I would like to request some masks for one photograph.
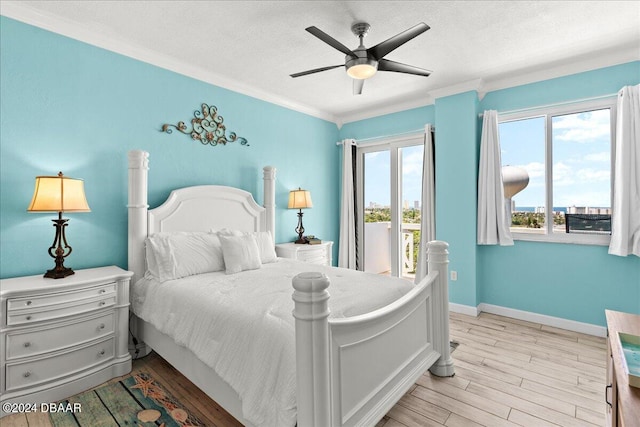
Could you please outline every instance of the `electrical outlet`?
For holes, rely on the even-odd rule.
[[[457,271],[451,271],[450,274],[450,278],[452,281],[456,281],[458,276],[457,275]]]

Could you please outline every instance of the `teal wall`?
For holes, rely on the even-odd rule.
[[[605,325],[604,309],[612,309],[640,314],[640,257],[620,257],[608,255],[606,246],[597,246],[517,241],[512,247],[476,246],[477,169],[481,124],[478,113],[487,109],[502,111],[531,107],[616,93],[622,86],[640,83],[640,61],[492,92],[479,101],[474,91],[437,99],[434,105],[347,124],[340,130],[340,138],[364,138],[379,135],[388,135],[419,129],[426,123],[436,123],[436,237],[450,243],[450,269],[458,271],[458,281],[450,283],[450,302],[476,307],[480,303],[490,304],[598,325]]]
[[[449,268],[457,272],[458,280],[450,283],[450,300],[456,303],[473,306],[478,304],[478,286],[476,278],[477,265],[476,234],[478,150],[476,142],[478,131],[478,97],[474,91],[437,99],[435,103],[436,111],[436,162],[436,239],[449,242],[450,260]]]
[[[478,279],[481,302],[599,325],[605,325],[604,309],[611,309],[640,314],[640,258],[634,256],[622,257],[608,255],[606,246],[581,245],[516,241],[514,247],[478,246]],[[634,85],[640,83],[640,61],[488,93],[479,104],[482,110],[493,109],[504,111],[611,94],[615,93],[625,85]]]
[[[127,152],[135,148],[150,151],[149,200],[151,208],[159,205],[174,187],[207,183],[237,186],[253,193],[262,204],[262,166],[271,165],[277,168],[276,205],[276,238],[277,242],[293,240],[297,217],[295,211],[286,209],[289,191],[299,186],[311,191],[315,206],[304,215],[305,227],[310,234],[337,241],[339,202],[339,151],[335,144],[339,132],[335,124],[230,91],[9,19],[0,17],[0,103],[0,278],[40,273],[54,265],[46,251],[53,239],[52,214],[26,212],[37,175],[53,175],[60,171],[69,176],[83,179],[91,213],[63,215],[70,219],[67,236],[73,251],[64,264],[76,269],[113,264],[127,268]],[[163,123],[188,122],[202,102],[217,106],[228,129],[248,139],[250,146],[245,147],[235,143],[215,147],[205,146],[175,132],[170,135],[160,132]]]

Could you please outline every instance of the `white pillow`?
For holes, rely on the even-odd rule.
[[[234,274],[242,271],[259,269],[261,266],[260,256],[255,237],[249,234],[239,236],[219,235],[222,246],[222,250],[225,264],[226,274]]]
[[[252,232],[244,232],[237,230],[227,229],[225,228],[218,231],[218,236],[237,236],[250,235],[255,237],[262,264],[276,262],[277,260],[277,254],[276,254],[272,236],[270,231]]]
[[[153,275],[153,260],[157,267],[156,275],[162,282],[192,275],[225,270],[220,239],[217,234],[204,232],[176,232],[174,233],[158,233],[151,236],[147,239],[147,246],[151,248],[153,256],[148,258],[148,269]]]
[[[217,231],[212,230],[212,232],[216,232],[219,236],[241,236],[245,234],[247,234],[246,233],[239,230],[224,228]]]
[[[153,248],[151,246],[150,238],[145,239],[145,255],[147,271],[156,278],[160,277],[159,269],[157,263]]]
[[[260,232],[256,232],[252,233],[255,237],[260,255],[261,261],[263,264],[275,262],[277,261],[277,256],[275,250],[274,242],[270,232],[268,231],[264,231]]]

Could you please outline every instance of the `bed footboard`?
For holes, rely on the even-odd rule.
[[[328,298],[329,279],[320,273],[303,273],[293,278],[296,324],[296,339],[298,427],[309,427],[375,425],[429,367],[436,376],[452,376],[454,372],[449,346],[448,295],[448,244],[436,241],[428,243],[429,274],[413,290],[392,304],[370,313],[345,319],[329,319]]]

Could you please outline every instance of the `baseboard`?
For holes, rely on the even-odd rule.
[[[475,317],[478,316],[479,312],[480,312],[477,307],[454,303],[449,303],[449,311],[452,312],[458,313]]]
[[[600,337],[606,337],[607,327],[580,322],[562,318],[535,313],[499,306],[483,303],[478,305],[477,311],[499,315],[516,319],[538,323],[544,325]],[[469,306],[461,306],[464,307],[473,308]],[[452,312],[457,310],[450,309]]]

